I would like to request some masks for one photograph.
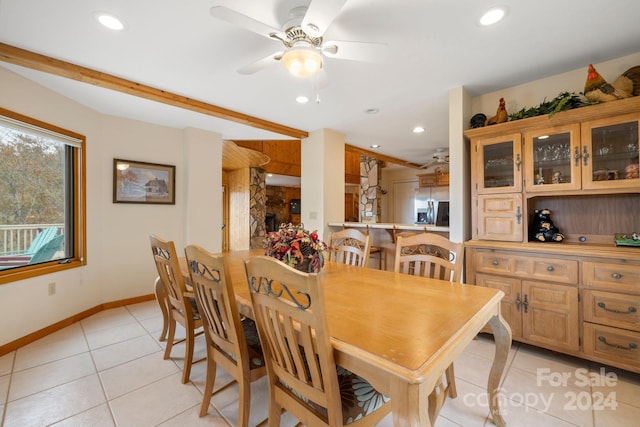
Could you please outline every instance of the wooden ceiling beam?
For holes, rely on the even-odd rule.
[[[52,74],[143,98],[231,121],[253,127],[300,139],[308,137],[308,132],[275,123],[204,102],[108,74],[6,44],[0,42],[0,61],[1,61]]]
[[[400,159],[375,152],[351,145],[345,143],[345,151],[349,151],[375,158],[379,160],[399,165],[413,168],[420,169],[421,165]]]

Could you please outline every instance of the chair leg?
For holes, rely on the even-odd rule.
[[[185,353],[182,382],[184,384],[188,382],[190,377],[191,366],[193,361],[194,343],[194,330],[192,327],[188,327],[186,331]]]
[[[280,422],[282,411],[283,413],[281,406],[277,403],[273,397],[273,394],[270,389],[269,398],[269,410],[268,427],[280,427]]]
[[[217,365],[214,360],[212,354],[207,350],[208,353],[207,358],[206,379],[205,386],[201,408],[199,417],[202,417],[207,414],[213,392],[216,377]]]
[[[167,337],[169,317],[168,312],[166,291],[159,276],[154,283],[154,290],[157,302],[161,311],[163,320],[163,325],[161,333],[158,341],[165,341]]]
[[[241,379],[243,380],[238,381],[239,391],[239,407],[238,426],[243,427],[248,427],[249,419],[250,408],[251,390],[251,386],[250,381],[246,378]]]
[[[173,318],[169,312],[168,321],[169,324],[168,327],[167,342],[163,358],[166,360],[170,357],[172,348],[174,343],[175,337],[176,322]]]

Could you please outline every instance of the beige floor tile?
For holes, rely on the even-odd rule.
[[[547,368],[554,372],[573,372],[577,369],[589,369],[589,362],[585,360],[544,349],[520,343],[518,347],[511,366],[537,374],[539,368]]]
[[[95,374],[95,369],[91,355],[87,352],[81,354],[58,360],[14,373],[11,384],[11,389],[9,395],[9,401],[19,399],[63,384],[90,375]]]
[[[127,306],[126,308],[138,321],[151,318],[154,318],[161,315],[160,309],[155,299],[153,300],[144,302]]]
[[[233,425],[226,421],[223,416],[214,410],[210,410],[205,416],[199,417],[200,406],[197,405],[179,414],[160,424],[159,427],[186,427],[184,426],[195,427],[205,426],[210,427],[229,427]]]
[[[122,342],[132,338],[145,336],[149,333],[138,323],[129,323],[109,328],[106,328],[85,333],[88,345],[91,350]]]
[[[160,335],[161,330],[162,332],[162,317],[159,312],[156,316],[150,317],[142,319],[138,319],[138,321],[143,328],[151,335],[159,341]],[[162,342],[163,346],[166,341],[165,341]]]
[[[45,363],[61,359],[88,351],[87,343],[79,323],[75,323],[65,328],[18,349],[16,353],[14,368],[14,372],[33,367]]]
[[[126,307],[117,308],[101,311],[98,313],[85,319],[80,322],[85,333],[90,333],[98,330],[111,328],[118,326],[136,322],[136,318],[128,311]]]
[[[102,381],[104,389],[108,399],[113,399],[120,396],[166,377],[174,374],[180,371],[175,364],[170,361],[162,359],[162,352],[158,352],[130,361],[100,372],[100,377]]]
[[[157,342],[147,334],[145,336],[134,338],[127,341],[100,348],[91,351],[97,370],[101,371],[159,351],[161,349]]]
[[[111,401],[111,406],[117,425],[122,427],[131,426],[138,427],[155,426],[172,418],[181,413],[199,405],[202,397],[198,390],[191,384],[181,384],[181,372],[152,383]]]
[[[0,356],[0,376],[5,375],[11,373],[13,369],[13,365],[16,352],[14,351],[13,351],[9,353],[2,356]]]
[[[457,393],[457,397],[453,399],[447,399],[440,412],[439,418],[444,417],[449,422],[453,422],[465,427],[483,427],[488,416],[489,412],[486,395],[486,386],[480,387],[463,380],[456,380]]]
[[[52,427],[115,427],[115,424],[111,415],[111,413],[107,404],[103,404],[68,418],[58,423],[52,424]]]
[[[538,411],[583,427],[593,427],[593,416],[590,408],[583,408],[575,404],[577,400],[591,395],[591,387],[582,385],[575,375],[576,370],[558,371],[551,371],[550,377],[544,377],[548,374],[536,374],[512,366],[503,384],[502,391],[506,398],[518,405],[523,404]],[[561,379],[564,374],[566,379]]]
[[[97,375],[91,375],[29,396],[15,401],[9,402],[6,407],[6,413],[4,427],[44,426],[60,421],[106,402],[99,380]]]
[[[594,410],[595,422],[595,427],[609,427],[613,426],[618,427],[637,427],[640,423],[640,408],[635,407],[619,402],[615,409],[603,409]]]
[[[594,393],[599,392],[607,397],[611,392],[615,392],[616,401],[640,408],[640,374],[626,371],[610,367],[604,367],[591,363],[591,369],[592,375],[598,375],[589,379],[592,381],[592,389]]]
[[[11,379],[11,375],[3,375],[1,376],[0,377],[0,404],[4,405],[7,400],[9,388],[9,386]]]

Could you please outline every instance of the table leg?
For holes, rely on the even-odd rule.
[[[491,414],[494,424],[500,427],[505,427],[506,423],[503,419],[499,405],[499,392],[500,380],[503,374],[512,340],[511,330],[509,326],[499,313],[491,318],[489,322],[493,332],[496,347],[495,350],[494,360],[489,377],[487,389]]]
[[[167,298],[166,291],[161,281],[160,277],[157,278],[154,284],[154,290],[157,302],[161,310],[162,315],[163,319],[163,325],[161,333],[158,341],[164,341],[167,339],[168,323],[168,311]]]
[[[415,384],[409,384],[402,382],[397,382],[392,385],[391,392],[391,401],[393,405],[393,427],[431,427],[432,425],[429,417],[428,408],[428,397],[430,393],[425,387],[425,383]]]

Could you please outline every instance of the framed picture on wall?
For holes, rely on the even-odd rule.
[[[114,159],[113,168],[113,203],[135,203],[158,204],[175,204],[175,166],[120,159]]]

